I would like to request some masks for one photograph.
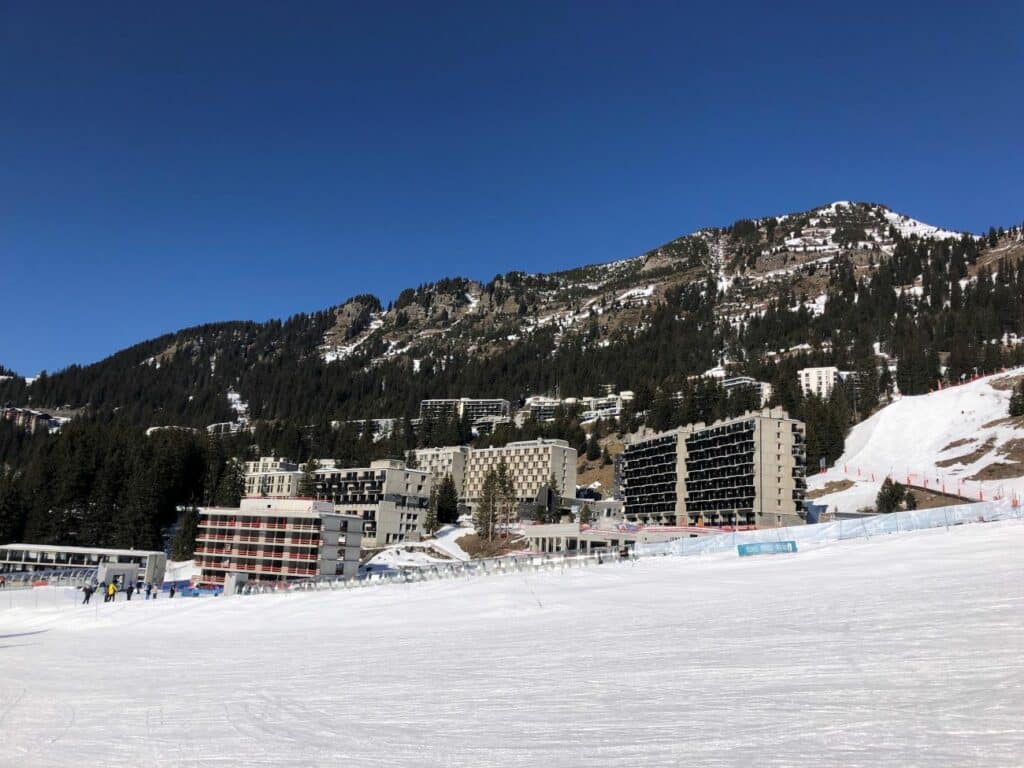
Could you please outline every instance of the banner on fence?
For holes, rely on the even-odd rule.
[[[785,541],[771,541],[747,543],[737,545],[738,553],[740,557],[767,554],[793,553],[797,552],[797,541],[787,540]]]

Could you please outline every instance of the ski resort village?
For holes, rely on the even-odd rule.
[[[0,766],[411,765],[535,766],[821,765],[1019,765],[1024,743],[1024,231],[1015,225],[975,236],[930,226],[876,204],[839,202],[812,210],[702,230],[630,259],[550,274],[507,273],[486,284],[456,277],[404,290],[388,306],[365,294],[325,311],[264,323],[218,323],[167,334],[94,363],[29,378],[0,368]]]

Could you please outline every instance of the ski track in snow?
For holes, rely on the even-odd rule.
[[[1010,521],[871,538],[775,557],[651,558],[579,569],[411,584],[353,591],[149,601],[81,607],[73,590],[47,589],[38,609],[27,592],[0,594],[0,621],[8,634],[50,626],[34,643],[0,648],[4,715],[0,723],[0,766],[299,766],[348,764],[383,766],[738,766],[1019,765],[1024,742],[1023,522]]]

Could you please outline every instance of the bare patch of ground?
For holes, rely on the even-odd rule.
[[[1001,377],[990,382],[993,389],[1004,391],[1012,391],[1024,378],[1024,374],[1017,374],[1019,375]]]
[[[983,428],[992,428],[1002,426],[1008,426],[1016,428],[1024,428],[1024,417],[1012,417],[1008,416],[982,424]]]
[[[929,490],[914,487],[908,489],[908,492],[913,495],[916,502],[916,509],[928,509],[956,505],[969,502],[973,503],[974,500],[963,498],[957,496],[936,492]]]
[[[990,437],[985,443],[979,446],[972,452],[959,456],[936,462],[937,467],[947,468],[958,464],[967,465],[979,460],[991,451],[995,445],[996,441],[994,437]]]
[[[827,482],[823,488],[808,492],[806,498],[813,500],[829,494],[840,492],[849,489],[855,485],[853,481],[845,480],[831,481]]]
[[[1011,463],[999,461],[988,465],[980,470],[968,479],[976,481],[987,481],[1016,478],[1024,476],[1024,464],[1016,463]]]
[[[997,449],[997,455],[1005,457],[1006,461],[998,461],[984,467],[969,479],[983,481],[1016,478],[1024,476],[1024,438],[1017,438],[1006,442]]]
[[[577,485],[586,486],[595,482],[601,482],[601,492],[606,496],[611,496],[614,484],[614,467],[612,463],[605,464],[602,457],[592,461],[588,461],[584,454],[578,458],[577,473]],[[606,449],[612,458],[624,450],[623,443],[613,434],[598,441]]]
[[[472,559],[492,557],[525,550],[529,545],[525,538],[517,538],[497,537],[491,541],[484,540],[476,533],[462,535],[458,540],[459,545]]]
[[[963,438],[954,441],[950,443],[941,450],[944,452],[948,450],[970,444],[977,440],[974,438]],[[989,425],[985,425],[986,427]]]

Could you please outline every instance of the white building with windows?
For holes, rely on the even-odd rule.
[[[822,399],[829,398],[836,384],[840,379],[840,370],[834,366],[827,366],[823,367],[811,367],[798,370],[799,385],[804,396],[814,395]]]
[[[416,468],[430,473],[435,486],[439,486],[446,476],[451,476],[458,495],[462,497],[467,462],[471,450],[469,446],[446,446],[411,450],[409,454]]]
[[[258,460],[244,462],[243,468],[244,476],[244,496],[249,497],[280,498],[290,498],[298,495],[299,487],[303,475],[297,464],[286,459],[274,457],[262,457]]]
[[[363,521],[359,516],[338,514],[330,502],[301,499],[277,499],[245,498],[238,508],[214,507],[200,508],[194,560],[202,572],[197,583],[223,586],[229,574],[245,574],[249,581],[276,582],[307,579],[319,576],[340,576],[354,579],[358,574]]]
[[[372,461],[369,468],[347,468],[338,466],[333,460],[323,460],[313,474],[316,480],[316,495],[318,499],[331,501],[337,513],[359,516],[364,521],[363,544],[369,548],[385,546],[406,540],[418,541],[424,533],[424,524],[434,478],[427,470],[409,468],[404,461],[389,459]]]
[[[470,504],[478,503],[481,497],[485,478],[490,471],[496,471],[503,461],[506,466],[513,484],[513,494],[518,502],[527,503],[535,500],[540,490],[548,485],[550,479],[554,478],[555,490],[561,497],[575,498],[576,482],[577,452],[564,440],[537,439],[532,441],[513,442],[501,447],[471,450],[468,456],[462,497]]]

